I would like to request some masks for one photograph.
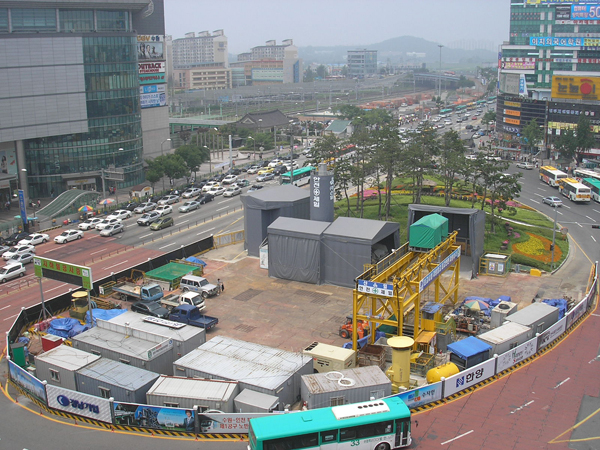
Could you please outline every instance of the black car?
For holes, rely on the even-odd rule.
[[[209,193],[203,193],[197,197],[197,201],[201,204],[204,204],[214,200],[214,195]]]
[[[136,202],[130,202],[126,204],[122,209],[129,210],[127,211],[132,211],[140,205],[140,203]]]
[[[280,175],[284,173],[288,172],[287,166],[283,165],[282,166],[278,166],[274,168],[273,173],[275,175]]]
[[[150,316],[161,318],[168,318],[169,312],[166,308],[162,307],[159,302],[152,302],[140,301],[131,305],[131,311],[137,312],[145,315]]]
[[[239,169],[233,168],[235,169],[230,169],[227,173],[227,174],[236,175],[236,176],[241,174],[241,170]]]
[[[18,244],[19,241],[27,238],[31,235],[30,234],[25,232],[17,232],[19,233],[14,233],[6,239],[6,245],[10,246],[14,246]]]

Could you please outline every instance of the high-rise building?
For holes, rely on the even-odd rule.
[[[292,39],[283,40],[281,45],[277,45],[275,40],[267,41],[264,46],[253,47],[250,52],[238,54],[238,61],[231,66],[239,69],[243,67],[245,72],[245,84],[238,80],[236,85],[240,85],[244,84],[251,85],[267,84],[290,83],[298,83],[302,81],[302,63],[298,56],[298,49],[293,43]]]
[[[10,198],[17,187],[23,189],[29,198],[46,197],[74,187],[101,191],[103,175],[107,172],[115,173],[108,185],[120,187],[131,186],[144,181],[143,158],[160,150],[160,142],[169,137],[168,115],[164,85],[165,65],[163,54],[164,16],[163,0],[106,0],[100,3],[83,0],[0,1],[0,74],[4,80],[0,89],[0,157],[2,161],[0,177],[0,199]]]
[[[377,73],[377,50],[370,50],[362,49],[360,50],[348,50],[347,55],[348,77],[353,78],[364,78],[370,75],[373,75]]]
[[[200,32],[196,34],[195,32],[186,33],[184,38],[172,39],[173,54],[172,52],[174,69],[185,67],[191,67],[202,64],[213,63],[221,63],[224,67],[228,67],[228,42],[223,30],[216,30],[211,33],[207,31]]]
[[[544,145],[550,149],[555,138],[567,129],[574,129],[581,115],[588,117],[592,125],[596,139],[600,139],[600,105],[598,101],[600,94],[600,17],[596,16],[598,5],[588,1],[568,2],[553,0],[511,0],[509,41],[502,46],[499,55],[499,92],[497,104],[497,130],[504,145],[517,148],[523,143],[522,130],[534,119],[544,130]],[[584,156],[598,158],[600,150],[592,149]],[[549,151],[544,157],[557,156]]]

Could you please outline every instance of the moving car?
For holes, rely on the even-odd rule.
[[[124,209],[120,209],[113,212],[109,215],[108,214],[107,219],[117,219],[124,220],[129,218],[132,217],[132,212],[128,210]]]
[[[134,212],[133,211],[141,204],[138,202],[129,202],[123,208],[123,209]]]
[[[269,173],[273,173],[274,169],[273,167],[266,167],[268,168],[263,168],[258,171],[258,175],[261,175]]]
[[[247,169],[247,173],[250,174],[256,174],[261,168],[261,166],[255,165],[254,165]]]
[[[5,266],[0,269],[0,282],[5,283],[5,282],[14,278],[24,276],[26,270],[23,264],[19,263],[13,263],[11,262]]]
[[[121,219],[114,218],[110,219],[111,218],[107,218],[103,220],[102,220],[96,224],[95,229],[98,230],[102,230],[108,226],[123,222],[121,220]]]
[[[178,208],[178,212],[184,213],[199,209],[200,207],[200,202],[196,201],[188,201]]]
[[[528,162],[518,162],[516,165],[517,168],[522,168],[524,169],[531,170],[535,167],[534,166],[532,163]]]
[[[142,215],[137,221],[138,226],[148,226],[161,217],[160,213],[156,211],[152,211]]]
[[[248,191],[248,193],[252,192],[257,191],[263,188],[263,186],[261,185],[252,185]]]
[[[141,203],[138,207],[134,209],[134,213],[139,214],[141,214],[154,210],[157,205],[153,202],[143,202],[145,203]]]
[[[241,190],[240,188],[234,185],[235,186],[228,187],[223,194],[224,197],[233,197],[237,195],[240,195],[242,191]]]
[[[150,229],[154,231],[161,230],[165,228],[167,228],[174,225],[174,221],[172,217],[162,217],[150,224]]]
[[[250,182],[248,180],[244,179],[240,180],[239,180],[234,183],[237,187],[242,188],[248,186],[249,186]]]
[[[13,256],[19,254],[31,253],[35,253],[35,247],[32,245],[17,245],[10,248],[5,252],[2,255],[2,256],[4,260],[8,260]]]
[[[218,185],[211,187],[208,191],[208,193],[214,196],[222,195],[224,193],[225,189],[225,188],[219,185]]]
[[[102,229],[100,233],[100,236],[107,236],[109,237],[115,235],[113,234],[121,233],[124,231],[124,227],[122,223],[114,223],[116,224],[109,225]]]
[[[49,236],[48,234],[38,233],[34,233],[27,238],[23,239],[18,242],[19,245],[37,245],[45,243],[49,241]]]
[[[283,161],[279,159],[273,159],[268,165],[269,168],[274,168],[278,166],[283,164]],[[260,175],[260,170],[259,173]]]
[[[178,195],[167,195],[163,197],[158,201],[158,205],[166,205],[173,204],[179,202],[180,199]]]
[[[200,190],[202,189],[197,187],[193,187],[188,189],[182,194],[183,199],[184,198],[191,198],[196,196],[200,194],[202,190]]]
[[[202,187],[202,192],[207,192],[214,186],[219,186],[219,182],[214,180],[210,181],[209,180],[203,188]]]
[[[212,201],[213,199],[214,201],[214,195],[210,193],[207,192],[198,197],[197,200],[201,205]]]
[[[62,233],[54,238],[54,241],[58,244],[62,244],[75,240],[81,239],[83,236],[83,231],[79,230],[67,230]]]
[[[170,312],[165,308],[161,306],[159,302],[149,302],[141,301],[135,303],[131,305],[131,311],[143,314],[147,316],[151,316],[161,318],[167,318]]]
[[[155,211],[160,213],[161,216],[164,216],[173,212],[172,207],[169,205],[160,205],[156,207]]]
[[[269,180],[273,180],[275,176],[274,175],[271,171],[270,173],[266,173],[259,175],[256,179],[256,181],[260,182],[264,182]]]
[[[78,224],[78,229],[83,230],[87,230],[94,229],[97,224],[103,220],[102,218],[96,217],[97,218],[93,218],[85,220],[85,221]]]
[[[29,237],[30,234],[25,232],[16,232],[18,233],[14,233],[5,240],[5,245],[11,246],[19,244],[18,243],[18,242]]]
[[[35,255],[32,253],[27,252],[29,253],[17,254],[13,255],[8,261],[8,263],[20,263],[24,265],[28,263],[32,262],[33,259]]]
[[[237,181],[237,176],[232,174],[231,175],[227,175],[223,180],[222,183],[225,184],[231,184]]]
[[[550,196],[550,197],[543,198],[542,201],[543,204],[547,204],[553,207],[559,207],[563,205],[562,200],[559,198],[554,196]]]

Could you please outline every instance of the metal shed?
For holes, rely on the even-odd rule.
[[[242,194],[241,199],[244,209],[245,247],[248,251],[248,255],[258,257],[260,246],[267,236],[267,227],[279,217],[290,217],[302,219],[310,219],[310,195],[309,191],[290,185],[282,185],[275,187],[262,189],[249,194]]]
[[[473,276],[478,273],[480,259],[483,254],[484,244],[485,222],[485,212],[478,209],[457,208],[416,204],[410,204],[408,214],[408,237],[410,241],[410,226],[425,216],[434,213],[440,214],[448,219],[448,232],[458,231],[457,242],[461,247],[461,254],[472,257],[471,271]]]
[[[149,405],[173,407],[191,409],[197,405],[200,412],[208,410],[217,410],[227,413],[234,413],[234,398],[239,392],[238,382],[228,381],[191,378],[163,376],[160,376],[146,394],[146,400]]]
[[[313,372],[312,359],[300,354],[222,336],[216,336],[195,350],[184,356],[173,363],[173,372],[178,376],[194,377],[238,381],[241,389],[250,389],[278,397],[280,401],[280,409],[292,404],[298,400],[300,395],[300,376]]]
[[[312,374],[302,376],[301,397],[307,404],[308,409],[313,409],[366,401],[385,397],[391,395],[391,381],[378,366],[366,366],[333,372]]]
[[[36,377],[41,380],[46,381],[51,385],[57,386],[76,391],[77,389],[77,384],[75,375],[76,371],[100,359],[100,356],[96,355],[74,348],[65,345],[61,345],[53,349],[35,356]]]
[[[446,347],[450,353],[450,362],[456,364],[460,370],[465,370],[489,359],[490,355],[491,346],[473,336],[470,336],[465,339],[450,344]]]
[[[524,308],[507,317],[505,323],[509,322],[516,323],[529,327],[530,327],[533,333],[542,333],[556,323],[559,319],[559,309],[542,302],[537,302],[531,304]]]
[[[75,375],[79,392],[81,392],[104,398],[108,398],[112,397],[117,401],[136,403],[144,403],[146,399],[146,393],[160,375],[160,374],[152,372],[105,358],[102,358],[97,361],[85,367],[78,370]]]
[[[321,237],[324,232],[331,223],[284,217],[278,217],[268,228],[268,241],[269,245],[268,258],[269,276],[314,284],[318,284],[320,279]]]
[[[354,279],[363,272],[365,264],[372,264],[399,247],[399,224],[394,222],[388,222],[356,218],[338,217],[323,233],[322,237],[321,260],[321,283],[353,288],[355,284]]]
[[[485,333],[478,335],[478,339],[488,344],[492,347],[490,354],[492,355],[496,354],[499,355],[517,346],[522,344],[533,337],[533,333],[530,327],[516,323],[506,322],[503,325],[496,328]]]
[[[279,404],[279,398],[271,395],[249,389],[245,389],[234,399],[235,409],[235,413],[269,413],[278,410]]]
[[[173,359],[171,350],[174,341],[158,336],[149,334],[144,338],[135,337],[130,334],[124,334],[99,327],[95,327],[72,338],[73,347],[113,360],[161,374],[171,374]]]
[[[161,321],[149,322],[144,320],[145,316],[128,310],[126,313],[113,318],[108,321],[98,321],[98,327],[107,329],[124,334],[130,334],[134,336],[143,338],[149,334],[173,341],[173,346],[171,350],[173,361],[191,351],[206,342],[206,333],[204,329],[197,327],[186,325],[184,327],[175,329],[158,324]]]

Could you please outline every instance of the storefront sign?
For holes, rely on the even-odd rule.
[[[139,74],[147,74],[160,73],[164,73],[166,68],[166,62],[144,62],[142,63],[138,63],[138,70]]]
[[[516,119],[508,118],[509,117],[504,117],[504,122],[507,123],[515,125],[520,125],[520,120]]]
[[[521,113],[520,111],[510,110],[505,109],[504,112],[504,114],[509,115],[520,117]]]
[[[600,77],[563,76],[552,76],[552,97],[557,98],[583,100],[598,100],[598,93],[600,93]]]

